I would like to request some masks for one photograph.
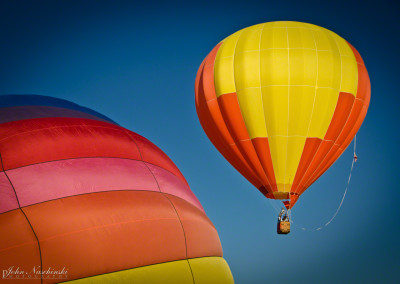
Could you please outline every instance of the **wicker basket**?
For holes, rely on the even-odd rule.
[[[278,221],[277,228],[277,233],[280,234],[286,234],[290,233],[290,222],[288,221],[280,221],[279,223]]]

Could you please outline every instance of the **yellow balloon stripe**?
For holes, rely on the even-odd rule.
[[[194,279],[194,283],[199,284],[233,284],[234,282],[230,269],[228,265],[224,259],[220,257],[206,257],[204,258],[197,258],[189,259],[190,264]],[[180,282],[174,282],[177,283],[182,283]]]
[[[263,106],[263,100],[261,90],[261,88],[248,88],[237,92],[238,99],[242,114],[243,114],[246,126],[249,134],[251,138],[256,137],[267,137],[267,131]]]
[[[315,137],[323,139],[331,121],[336,105],[339,95],[339,91],[329,88],[316,88],[313,111],[307,137]]]
[[[221,45],[219,49],[215,60],[214,69],[214,76],[216,93],[217,97],[223,94],[231,93],[236,92],[234,77],[233,58],[236,46],[237,40],[241,32],[237,32],[232,35]]]
[[[198,258],[186,260],[181,260],[152,265],[95,276],[86,278],[69,281],[66,283],[81,284],[87,284],[91,283],[95,284],[104,283],[120,283],[161,284],[174,284],[178,283],[187,284],[205,284],[214,283],[229,284],[234,283],[232,275],[228,265],[224,259],[220,257],[204,257],[202,258]]]
[[[254,26],[242,30],[225,39],[217,53],[214,70],[215,85],[217,97],[236,92],[241,112],[251,139],[259,137],[268,137],[275,176],[279,192],[286,192],[290,191],[307,137],[324,138],[333,116],[340,92],[347,92],[355,96],[357,92],[358,77],[357,64],[354,54],[345,40],[329,30],[310,24],[295,22],[273,22]]]

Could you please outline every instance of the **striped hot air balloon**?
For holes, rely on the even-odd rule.
[[[78,283],[233,283],[231,272],[222,255],[222,249],[217,232],[195,195],[191,191],[184,177],[168,156],[147,139],[118,125],[106,117],[91,110],[63,100],[49,97],[28,95],[8,95],[0,97],[0,269],[3,273],[0,283],[15,283],[16,278],[24,278],[26,283],[55,283],[69,281]]]
[[[201,65],[197,74],[195,90],[197,111],[201,124],[212,143],[234,167],[268,198],[275,199],[291,199],[286,204],[288,208],[292,208],[301,194],[335,162],[352,140],[365,118],[370,100],[370,82],[366,68],[360,55],[353,46],[336,34],[319,26],[297,22],[270,22],[249,27],[235,33],[223,40],[210,52]]]

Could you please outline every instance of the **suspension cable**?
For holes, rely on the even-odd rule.
[[[272,200],[268,198],[265,199],[269,199],[268,200],[272,209],[274,209],[276,212],[277,213],[281,212],[280,211],[277,207],[276,203]]]
[[[321,230],[326,227],[334,220],[341,208],[349,188],[351,178],[354,165],[357,160],[356,149],[356,137],[355,135],[353,142],[354,148],[353,153],[353,157],[350,171],[347,183],[343,196],[339,205],[336,211],[333,215],[330,220],[323,225],[319,227],[310,229],[305,228],[300,226],[296,224],[293,224],[297,227],[305,231],[306,230],[313,231],[313,230],[317,231]],[[294,223],[292,218],[291,217],[291,222]]]

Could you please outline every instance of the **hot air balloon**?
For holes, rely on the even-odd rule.
[[[350,143],[360,127],[366,115],[370,100],[370,83],[367,71],[361,56],[351,44],[333,32],[312,24],[297,22],[270,22],[252,26],[241,30],[231,35],[215,46],[202,63],[197,74],[195,86],[197,113],[201,124],[208,137],[221,154],[250,182],[267,198],[282,200],[288,209],[292,208],[302,193],[334,163]]]
[[[124,128],[101,114],[67,101],[50,97],[29,95],[9,95],[0,97],[0,266],[2,283],[15,283],[15,279],[24,279],[28,283],[58,283],[67,281],[78,283],[234,283],[229,267],[222,257],[222,249],[216,229],[206,215],[203,208],[179,170],[166,154],[146,138]]]

